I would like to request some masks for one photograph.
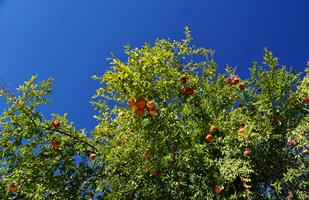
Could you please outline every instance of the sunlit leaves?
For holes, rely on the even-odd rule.
[[[94,77],[104,85],[97,90],[95,107],[103,112],[96,117],[102,120],[95,130],[95,139],[104,141],[104,151],[110,164],[108,181],[114,190],[106,198],[115,199],[119,198],[146,199],[154,196],[155,199],[179,199],[248,198],[264,196],[270,193],[285,196],[279,192],[287,187],[273,188],[271,184],[277,181],[281,182],[286,170],[292,168],[290,161],[298,153],[297,148],[306,148],[308,136],[296,137],[292,130],[303,130],[308,122],[303,111],[304,105],[299,96],[304,97],[305,86],[300,86],[299,75],[283,66],[279,67],[278,59],[268,50],[264,49],[264,67],[255,62],[250,70],[252,78],[245,80],[237,75],[236,69],[226,67],[226,73],[221,74],[216,70],[217,66],[213,59],[213,50],[193,46],[189,29],[185,27],[185,38],[181,41],[157,40],[153,46],[147,43],[140,48],[132,48],[128,45],[124,48],[128,59],[124,62],[114,57],[111,60],[112,70],[107,71],[102,77]],[[131,98],[136,102],[141,98],[150,101],[155,101],[159,111],[155,117],[145,114],[140,116],[128,102]],[[287,145],[292,135],[302,141],[302,145],[292,148]],[[214,124],[219,130],[210,134],[209,129]],[[143,155],[151,150],[151,159],[145,159]],[[117,106],[113,108],[113,104],[107,104],[107,100],[114,100]],[[299,156],[295,161],[305,163],[304,158]],[[204,137],[211,134],[212,139],[205,142]],[[230,83],[225,82],[227,76],[231,78]],[[302,91],[297,91],[297,86],[301,87]],[[281,116],[276,120],[274,116]],[[192,92],[187,92],[192,88]]]
[[[91,198],[108,199],[275,199],[295,197],[301,199],[308,198],[308,134],[309,130],[308,105],[309,88],[308,69],[303,79],[291,69],[279,65],[279,61],[269,50],[265,49],[263,65],[254,62],[250,70],[251,76],[248,80],[238,76],[236,68],[226,67],[224,73],[219,73],[213,57],[214,50],[193,46],[190,31],[186,26],[184,39],[180,41],[157,39],[153,45],[146,43],[140,48],[132,48],[127,44],[124,51],[127,57],[124,61],[112,55],[110,62],[111,68],[101,76],[92,76],[102,85],[95,92],[91,103],[97,112],[95,119],[99,122],[90,135],[85,129],[77,130],[73,123],[69,122],[67,114],[44,116],[39,111],[40,105],[50,102],[46,95],[51,94],[52,79],[38,82],[35,75],[18,88],[16,93],[10,92],[7,87],[1,86],[1,96],[5,97],[8,103],[0,118],[1,131],[0,142],[1,165],[0,176],[0,196],[4,198],[33,199],[86,199]],[[56,120],[61,124],[55,125]]]

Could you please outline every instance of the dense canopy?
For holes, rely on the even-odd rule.
[[[306,74],[297,73],[283,65],[279,66],[279,60],[266,48],[263,63],[253,62],[247,79],[238,76],[236,69],[226,66],[224,71],[215,64],[213,49],[199,48],[193,45],[189,29],[185,28],[185,38],[181,41],[157,40],[154,45],[146,44],[140,48],[124,47],[127,58],[124,62],[114,56],[110,59],[112,68],[102,75],[92,77],[100,81],[101,86],[95,93],[92,103],[98,113],[95,117],[98,123],[94,130],[89,133],[75,128],[73,123],[67,120],[67,115],[62,116],[55,114],[44,117],[40,111],[41,105],[50,103],[48,96],[52,91],[52,78],[38,83],[36,75],[12,92],[2,83],[0,95],[6,98],[8,105],[1,115],[0,151],[1,155],[0,186],[0,196],[4,199],[190,199],[308,199],[309,183],[308,165],[309,109],[309,68],[305,69]]]

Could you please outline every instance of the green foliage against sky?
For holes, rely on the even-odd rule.
[[[98,113],[95,117],[99,122],[90,137],[85,134],[85,130],[78,130],[63,116],[55,115],[44,117],[39,110],[40,105],[50,102],[46,96],[51,93],[52,79],[37,83],[35,76],[18,88],[18,92],[14,95],[3,86],[1,95],[7,98],[8,106],[1,116],[1,133],[0,142],[1,164],[0,196],[5,198],[30,199],[87,199],[91,198],[108,199],[275,199],[286,198],[303,199],[308,198],[309,184],[308,164],[309,110],[309,84],[308,67],[304,76],[282,66],[269,50],[264,49],[264,60],[262,64],[254,62],[250,69],[250,76],[247,80],[239,77],[235,69],[227,67],[224,73],[219,73],[213,57],[214,50],[195,47],[191,42],[190,30],[186,27],[183,41],[157,40],[154,45],[146,44],[140,48],[124,47],[128,58],[124,62],[113,56],[111,60],[111,69],[101,76],[92,77],[100,81],[101,86],[95,93],[92,103]],[[57,120],[61,123],[60,127],[54,125]],[[96,154],[95,158],[89,156]]]

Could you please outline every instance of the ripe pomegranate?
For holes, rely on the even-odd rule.
[[[290,145],[291,147],[295,147],[297,144],[297,143],[295,139],[291,139],[290,141]]]
[[[211,142],[213,140],[213,136],[210,134],[209,134],[205,136],[204,140],[207,142]]]
[[[187,89],[186,88],[182,88],[180,92],[182,95],[188,94],[187,93]]]
[[[53,127],[55,128],[59,128],[61,124],[59,120],[54,120],[52,123]]]
[[[128,101],[131,106],[132,107],[136,105],[135,100],[131,98],[131,99],[128,100]]]
[[[238,77],[234,77],[232,81],[233,84],[238,84],[240,80],[239,79]]]
[[[221,193],[221,189],[220,186],[216,186],[214,189],[214,191],[216,194],[220,194]]]
[[[145,99],[141,98],[141,100],[140,98],[137,104],[138,108],[140,109],[144,109],[146,105],[146,103]]]
[[[247,150],[245,150],[243,154],[245,158],[246,156],[247,158],[252,156],[252,155],[251,151]]]
[[[133,111],[137,111],[139,109],[137,105],[135,105],[131,106],[131,107]]]
[[[149,114],[153,117],[157,115],[158,114],[156,109],[150,109],[149,112]]]
[[[17,189],[17,185],[13,184],[9,185],[8,184],[8,189],[12,191],[16,191]]]
[[[187,94],[192,95],[193,95],[194,92],[194,88],[191,88],[187,90]]]
[[[59,149],[60,145],[60,143],[56,140],[52,140],[51,145],[52,143],[52,148],[55,149]]]
[[[144,116],[145,110],[143,109],[138,109],[135,111],[136,113],[137,114],[140,116]]]
[[[95,153],[91,153],[89,156],[90,160],[95,160],[96,156],[96,154]]]
[[[229,84],[232,84],[233,82],[233,81],[230,77],[226,77],[225,82]]]
[[[217,131],[218,130],[213,124],[210,128],[210,132],[213,133]]]
[[[155,108],[155,104],[154,101],[148,101],[147,103],[147,107],[150,109],[154,109]]]

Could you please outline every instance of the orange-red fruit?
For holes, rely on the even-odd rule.
[[[137,114],[140,116],[144,116],[145,110],[143,109],[137,109],[136,111],[136,115]]]
[[[158,114],[156,109],[150,109],[149,112],[149,114],[153,117],[157,115]]]
[[[147,150],[144,154],[144,158],[149,159],[151,159],[153,157],[153,153],[149,150]]]
[[[135,100],[131,98],[131,99],[128,100],[129,103],[132,107],[136,105]]]
[[[211,142],[213,140],[213,136],[210,134],[209,134],[205,136],[204,140],[207,142]]]
[[[132,107],[132,110],[137,111],[139,109],[137,105],[130,106]]]
[[[247,150],[245,150],[243,154],[245,158],[246,157],[251,157],[252,154],[251,151]]]
[[[17,186],[14,184],[10,184],[12,185],[8,185],[7,188],[12,191],[16,191],[17,190]]]
[[[181,76],[181,80],[182,84],[186,84],[186,83],[189,78],[187,76],[183,76],[182,78]]]
[[[298,144],[297,143],[295,139],[291,139],[293,140],[290,140],[290,144],[293,148],[294,147]]]
[[[131,99],[128,100],[129,103],[131,107],[134,111],[138,110],[139,107],[136,105],[135,100],[131,98]]]
[[[233,84],[238,84],[239,82],[239,78],[238,77],[234,77],[232,81]]]
[[[309,96],[307,96],[304,100],[308,105],[309,103]]]
[[[229,84],[232,84],[233,82],[233,81],[230,77],[226,77],[225,82]]]
[[[187,90],[187,94],[192,95],[193,95],[194,91],[194,90],[195,89],[191,88]]]
[[[220,194],[221,192],[221,188],[218,186],[217,185],[214,189],[214,191],[216,194]]]
[[[245,88],[245,86],[242,82],[239,86],[240,91],[243,91]]]
[[[180,92],[181,92],[182,96],[183,95],[187,94],[187,89],[186,88],[182,88]]]
[[[147,107],[150,109],[154,109],[155,108],[155,104],[154,101],[148,101],[147,103]]]
[[[52,142],[52,148],[55,149],[59,149],[60,145],[58,141],[56,140],[52,140],[51,144]]]
[[[210,128],[210,132],[213,133],[217,131],[217,128],[216,127],[212,125]]]
[[[142,98],[140,99],[139,100],[137,104],[138,108],[140,109],[144,109],[146,105],[146,101]]]
[[[90,160],[95,160],[96,156],[96,154],[95,153],[91,153],[89,156]]]
[[[54,120],[52,123],[53,127],[58,128],[59,128],[61,124],[59,120]]]

